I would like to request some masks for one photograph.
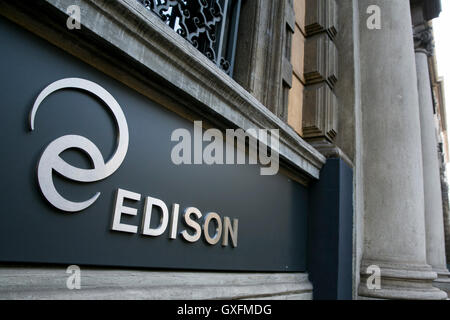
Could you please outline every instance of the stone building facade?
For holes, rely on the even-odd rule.
[[[239,241],[234,250],[224,246],[225,260],[210,251],[210,246],[190,248],[188,243],[159,244],[157,262],[134,257],[145,253],[130,247],[130,255],[110,253],[86,255],[83,250],[103,250],[113,243],[122,248],[123,237],[102,229],[94,231],[80,222],[90,245],[74,248],[72,254],[64,253],[65,238],[56,230],[44,227],[52,247],[33,246],[34,239],[16,234],[28,211],[41,212],[49,225],[64,215],[49,205],[38,191],[32,168],[39,157],[39,152],[20,153],[31,162],[23,164],[31,187],[22,188],[10,175],[2,184],[6,201],[7,189],[29,192],[35,201],[16,211],[17,222],[2,211],[3,236],[0,251],[0,298],[163,299],[256,298],[275,299],[446,299],[450,280],[448,268],[450,231],[448,193],[445,165],[448,161],[446,117],[442,80],[438,79],[433,51],[432,20],[440,14],[440,0],[204,0],[170,1],[148,0],[41,0],[32,2],[0,1],[0,15],[4,40],[13,50],[3,53],[2,85],[12,90],[2,93],[2,100],[15,104],[14,91],[20,91],[19,82],[11,74],[38,82],[23,99],[30,108],[41,90],[59,75],[77,73],[103,79],[110,93],[117,98],[127,116],[134,112],[125,108],[120,101],[149,101],[161,115],[160,133],[168,126],[164,119],[183,119],[184,123],[203,122],[204,128],[233,129],[279,129],[279,180],[264,180],[250,176],[229,180],[217,165],[209,174],[195,173],[212,187],[225,184],[222,194],[199,195],[198,201],[210,205],[218,204],[225,197],[229,203],[242,201],[242,211],[232,210],[239,216]],[[260,187],[261,215],[272,216],[274,226],[280,221],[283,230],[275,230],[255,212],[248,220],[244,217],[253,196],[251,192],[242,199],[232,193],[246,178]],[[81,267],[81,290],[68,290],[66,267],[70,264]],[[168,170],[166,190],[176,188],[177,173]],[[27,69],[13,56],[29,54],[17,48],[30,48]],[[172,143],[170,136],[161,134],[157,153]],[[233,226],[224,219],[220,227],[233,236]],[[140,137],[150,136],[144,123],[139,130]],[[179,166],[180,175],[196,168]],[[101,233],[98,243],[90,238],[95,231]],[[258,248],[265,236],[270,238],[264,249]],[[179,260],[173,259],[171,249],[184,256]],[[241,251],[249,242],[255,250]],[[41,52],[49,56],[33,56],[31,52]],[[34,228],[25,224],[24,235]],[[89,213],[76,213],[80,220]],[[198,190],[194,180],[191,190]],[[3,159],[2,168],[10,165]]]

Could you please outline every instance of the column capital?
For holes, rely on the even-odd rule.
[[[420,28],[416,27],[415,26],[413,35],[414,41],[414,46],[415,52],[419,52],[427,54],[427,56],[431,56],[434,55],[434,39],[432,27],[428,26],[424,27],[420,25]]]

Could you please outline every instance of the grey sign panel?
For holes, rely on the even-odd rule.
[[[179,269],[266,271],[306,271],[306,220],[308,204],[307,189],[280,173],[273,176],[262,176],[258,165],[174,165],[171,160],[171,151],[176,143],[171,141],[171,133],[177,128],[185,128],[193,134],[193,123],[168,110],[49,43],[3,18],[0,18],[0,39],[3,44],[0,63],[1,79],[1,118],[0,196],[2,204],[0,214],[0,261]],[[117,152],[119,131],[117,117],[98,96],[73,88],[56,90],[42,100],[34,117],[34,131],[30,130],[30,113],[37,97],[48,85],[65,78],[89,79],[111,94],[120,106],[128,126],[128,146],[125,157],[119,165],[101,175],[101,179],[74,180],[55,168],[66,163],[81,169],[106,166]],[[84,137],[92,142],[102,155],[96,154],[94,164],[88,153],[72,148],[62,151],[60,156],[63,161],[53,164],[52,184],[62,198],[78,204],[99,194],[83,211],[76,208],[68,212],[54,206],[42,192],[38,175],[38,166],[49,145],[59,138],[70,135]],[[146,235],[141,232],[146,196],[162,200],[169,208],[169,225],[172,218],[172,204],[179,204],[179,221],[177,230],[171,230],[171,225],[159,236]],[[193,206],[201,212],[203,220],[210,212],[218,215],[209,215],[210,237],[202,236],[197,242],[188,242],[179,233],[185,229],[192,232],[183,220],[183,211]],[[142,195],[139,201],[126,200],[122,205],[137,209],[137,215],[122,214],[120,223],[137,226],[138,233],[119,232],[111,229],[118,188]],[[226,247],[214,237],[214,228],[222,217],[222,232],[232,227],[234,218],[239,220],[237,247],[232,245],[234,239],[230,237]],[[158,228],[158,221],[154,217],[151,227]]]

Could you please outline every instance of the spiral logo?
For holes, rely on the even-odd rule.
[[[69,212],[77,212],[85,209],[94,203],[101,194],[98,192],[88,200],[81,202],[74,202],[66,199],[59,194],[54,185],[52,176],[53,170],[65,177],[71,180],[81,182],[91,182],[103,180],[112,174],[119,168],[125,157],[127,152],[129,140],[128,126],[121,107],[110,93],[96,83],[84,79],[76,78],[65,78],[52,83],[42,90],[35,101],[30,114],[30,122],[31,130],[34,130],[34,122],[37,111],[40,105],[45,98],[56,91],[69,88],[78,89],[90,93],[98,98],[110,109],[114,116],[118,129],[117,147],[111,158],[106,163],[99,149],[88,139],[78,135],[66,135],[56,139],[47,146],[39,160],[37,172],[39,185],[42,192],[45,197],[52,205],[61,210]],[[59,155],[64,151],[73,148],[79,149],[85,152],[92,161],[94,169],[84,169],[72,166],[63,160]]]

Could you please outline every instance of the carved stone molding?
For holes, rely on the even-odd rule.
[[[331,88],[333,88],[337,81],[337,50],[333,41],[324,32],[307,40],[305,46],[305,63],[304,72],[305,84],[308,85],[326,81]]]
[[[303,132],[304,138],[310,141],[324,138],[329,141],[331,141],[335,138],[337,131],[337,109],[338,109],[336,96],[327,84],[323,82],[323,83],[305,88],[304,97],[303,122]]]
[[[303,109],[303,136],[309,143],[315,143],[319,141],[332,143],[337,134],[338,120],[338,104],[336,96],[333,91],[338,79],[338,53],[334,41],[338,31],[337,24],[337,6],[335,0],[306,0],[306,19],[305,28],[306,34],[304,66],[304,75],[305,85]]]
[[[320,141],[311,141],[310,144],[323,155],[327,158],[339,158],[346,162],[349,166],[353,168],[355,166],[354,165],[351,159],[335,144],[328,141],[318,140]]]
[[[422,52],[427,54],[428,56],[432,56],[434,53],[434,41],[432,29],[431,27],[425,27],[425,28],[418,31],[415,30],[413,37],[414,37],[414,41],[415,51],[418,52]]]
[[[338,32],[337,23],[337,6],[335,0],[306,0],[307,16],[306,14],[305,28],[306,36],[308,37],[318,33],[325,32],[331,37],[329,38],[334,38]]]

